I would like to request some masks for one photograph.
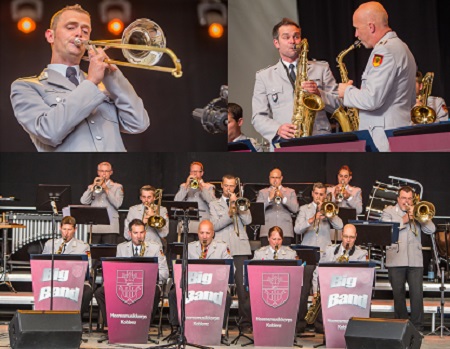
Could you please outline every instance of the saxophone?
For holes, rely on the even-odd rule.
[[[316,320],[318,316],[319,312],[321,308],[321,302],[320,291],[318,291],[316,296],[314,297],[314,301],[315,301],[308,309],[308,311],[304,319],[305,319],[306,323],[310,325],[315,323]]]
[[[66,244],[66,239],[63,239],[63,241],[61,245],[59,247],[56,253],[57,254],[62,254],[62,252],[64,248],[64,247]]]
[[[341,128],[343,132],[350,132],[359,130],[359,113],[357,108],[349,108],[341,106],[337,109],[336,109],[330,119],[335,119],[339,123]],[[340,73],[341,77],[342,83],[346,83],[349,81],[348,74],[345,64],[343,62],[343,58],[351,51],[356,48],[359,48],[361,44],[361,40],[356,40],[352,45],[338,55],[336,59]]]
[[[146,248],[145,245],[145,241],[141,241],[140,243],[141,247],[139,257],[143,257],[145,253]]]
[[[275,249],[274,256],[273,255],[274,260],[278,260],[278,254],[279,246],[277,245],[275,245]]]
[[[339,263],[348,263],[349,261],[349,244],[347,243],[344,250],[343,254],[336,259],[336,262]]]
[[[300,58],[297,65],[297,69],[294,93],[294,106],[293,115],[291,123],[296,127],[294,134],[294,138],[311,136],[316,115],[317,112],[323,110],[325,106],[323,100],[317,95],[308,92],[302,89],[301,83],[308,80],[307,70],[308,66],[307,54],[309,50],[308,42],[306,38],[301,41],[300,45],[295,45],[295,49],[301,49]]]
[[[422,80],[423,85],[418,98],[422,103],[424,105],[419,105],[414,107],[411,111],[411,120],[413,124],[430,124],[435,122],[436,118],[436,113],[434,109],[427,106],[428,98],[431,94],[434,77],[434,72],[429,72],[425,74]]]

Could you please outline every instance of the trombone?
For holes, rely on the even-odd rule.
[[[104,63],[120,65],[123,66],[171,73],[174,77],[179,78],[182,76],[182,67],[180,61],[173,51],[166,47],[166,40],[163,32],[158,24],[148,19],[143,18],[135,21],[128,26],[123,32],[122,39],[110,40],[82,40],[79,38],[74,39],[74,44],[79,47],[83,45],[91,45],[95,48],[97,46],[108,48],[113,48],[122,49],[123,54],[128,62],[110,59],[106,59]],[[159,61],[165,52],[172,60],[174,67],[167,67],[155,66]]]
[[[157,202],[156,206],[154,203],[152,204],[155,215],[149,217],[148,222],[147,222],[150,227],[154,228],[159,229],[163,228],[166,224],[166,220],[161,216],[160,215],[160,209],[163,189],[157,189],[155,192],[155,201]]]
[[[231,202],[230,200],[229,215],[229,216],[233,218],[234,228],[238,238],[240,234],[239,230],[238,217],[238,213],[247,211],[250,207],[250,201],[246,198],[242,196],[242,191],[241,186],[240,179],[241,178],[237,177],[235,178],[238,191],[238,196],[236,200],[237,201]],[[231,197],[231,193],[229,190],[228,193]]]
[[[326,200],[321,204],[320,213],[329,219],[333,218],[339,212],[339,208],[336,204],[331,201],[331,194],[330,192],[327,196]],[[318,234],[320,226],[320,219],[319,221],[316,228],[315,233]],[[316,214],[319,207],[319,204],[317,207]]]

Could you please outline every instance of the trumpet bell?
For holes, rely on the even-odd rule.
[[[135,21],[128,26],[124,31],[122,37],[122,42],[125,44],[149,46],[160,48],[166,48],[166,41],[164,33],[158,24],[148,19],[143,18]],[[154,65],[158,63],[164,52],[156,51],[122,49],[123,54],[129,62],[142,65]]]
[[[432,203],[425,201],[420,201],[414,208],[414,218],[420,222],[424,223],[429,221],[434,217],[435,213],[435,207]]]
[[[436,118],[436,114],[435,110],[427,106],[415,106],[411,111],[411,121],[415,124],[430,124],[435,122]]]
[[[236,206],[239,211],[243,212],[248,210],[250,206],[250,201],[246,198],[242,197],[238,197],[236,201]]]
[[[323,215],[324,215],[328,218],[333,218],[339,211],[339,209],[337,205],[330,201],[326,202],[325,202],[322,204],[323,208],[322,207]]]

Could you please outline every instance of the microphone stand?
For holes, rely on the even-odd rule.
[[[180,299],[181,310],[180,333],[178,334],[173,342],[164,345],[151,347],[152,348],[176,348],[178,349],[183,348],[183,349],[187,346],[203,349],[214,349],[214,348],[191,343],[188,343],[186,337],[185,338],[186,303],[185,303],[188,292],[188,245],[189,223],[189,214],[190,208],[185,209],[177,209],[177,211],[183,211],[182,215],[177,212],[176,211],[175,216],[180,220],[182,220],[183,246],[182,265],[182,272],[180,284],[181,284],[181,301]]]
[[[52,250],[51,259],[51,285],[50,293],[51,291],[50,300],[50,310],[53,310],[53,301],[54,281],[54,257],[55,253],[54,248],[55,244],[56,228],[56,221],[55,216],[59,214],[57,209],[56,202],[58,199],[58,197],[50,197],[52,210],[52,245],[51,252]]]
[[[445,267],[442,267],[441,272],[441,285],[440,289],[441,293],[440,316],[440,326],[434,330],[434,331],[427,334],[428,335],[438,335],[438,331],[440,331],[440,337],[442,338],[444,335],[444,330],[446,333],[446,335],[450,335],[450,331],[444,324],[444,320],[445,292],[446,288],[444,284],[445,275],[444,268]]]

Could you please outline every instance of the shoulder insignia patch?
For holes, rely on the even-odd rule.
[[[380,66],[382,63],[383,59],[383,55],[375,54],[373,60],[373,66],[376,67]]]
[[[448,113],[448,109],[446,105],[444,104],[443,103],[442,108],[446,113]]]

